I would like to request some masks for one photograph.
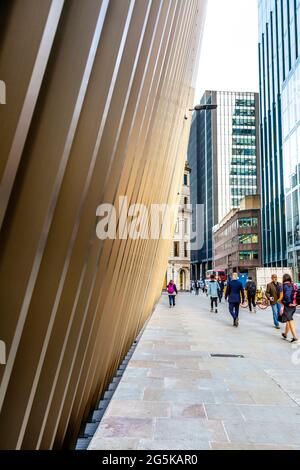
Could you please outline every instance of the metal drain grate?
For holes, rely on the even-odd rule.
[[[244,355],[230,354],[210,354],[211,357],[215,357],[230,358],[244,358]]]

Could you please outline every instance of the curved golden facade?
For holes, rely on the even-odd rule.
[[[6,0],[0,4],[0,79],[6,84],[6,104],[0,105],[0,222],[1,226],[0,245],[0,340],[6,344],[6,365],[0,365],[0,448],[5,449],[48,449],[74,446],[82,420],[104,391],[127,351],[149,317],[160,294],[167,263],[170,242],[166,240],[147,240],[117,239],[101,241],[96,236],[96,209],[103,201],[118,206],[119,196],[127,196],[129,203],[139,202],[149,207],[153,203],[175,203],[181,186],[190,122],[183,117],[193,101],[193,87],[207,0]]]

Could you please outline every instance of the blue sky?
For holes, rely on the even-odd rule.
[[[199,101],[205,89],[231,91],[258,91],[259,84],[258,77],[258,19],[257,0],[208,0],[208,9],[200,58],[199,71],[196,87],[195,103]]]

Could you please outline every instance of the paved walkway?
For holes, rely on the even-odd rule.
[[[103,419],[89,447],[93,449],[199,450],[204,449],[300,449],[300,344],[297,349],[282,339],[280,331],[272,327],[272,309],[250,314],[247,308],[242,310],[239,329],[233,328],[230,316],[224,303],[220,305],[218,314],[210,314],[207,297],[203,295],[179,294],[176,309],[168,309],[167,298],[164,294],[149,323],[116,391]],[[245,358],[212,357],[211,354],[243,354]],[[300,315],[296,315],[296,324],[300,335]]]

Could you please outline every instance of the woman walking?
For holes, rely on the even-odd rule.
[[[283,276],[283,285],[279,300],[283,305],[282,311],[280,313],[278,320],[283,323],[286,323],[285,333],[282,333],[283,338],[287,339],[289,331],[292,335],[292,342],[298,341],[297,336],[295,325],[293,320],[293,316],[296,310],[296,297],[297,289],[294,285],[291,277],[288,273]]]
[[[177,294],[177,288],[173,280],[170,280],[170,281],[167,287],[167,290],[169,298],[169,305],[170,309],[173,305],[175,308],[175,297]]]

